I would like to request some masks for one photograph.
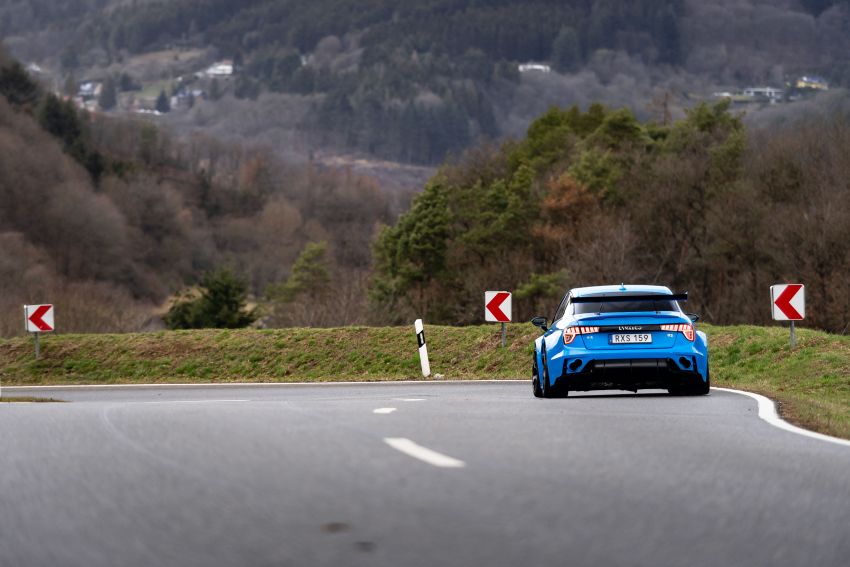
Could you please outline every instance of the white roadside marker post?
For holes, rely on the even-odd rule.
[[[427,346],[425,340],[424,327],[422,319],[417,319],[414,324],[415,333],[417,338],[419,355],[423,377],[427,378],[431,375],[431,371],[428,357]]]

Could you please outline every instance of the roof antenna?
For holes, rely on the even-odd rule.
[[[620,290],[621,291],[626,291],[626,287],[624,283],[621,283]]]

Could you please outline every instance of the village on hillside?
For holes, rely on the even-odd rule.
[[[77,107],[92,112],[120,111],[129,113],[159,115],[174,111],[188,111],[199,100],[217,100],[226,92],[234,91],[231,83],[239,73],[238,65],[231,59],[221,59],[206,64],[195,71],[161,79],[143,82],[126,72],[121,72],[118,76],[90,74],[78,81],[71,77],[66,77],[63,84],[53,75],[36,63],[31,63],[26,67],[30,74],[46,79],[52,75],[56,94],[74,101]],[[728,99],[736,106],[769,105],[791,103],[808,98],[820,92],[829,91],[829,82],[824,77],[813,74],[803,74],[789,77],[783,86],[750,86],[738,89],[722,90],[701,95],[696,94],[696,98]],[[516,68],[520,75],[540,73],[547,74],[555,72],[548,62],[529,61],[518,64]],[[301,65],[310,65],[311,56],[302,56]],[[171,57],[179,60],[179,55],[176,51]],[[690,93],[690,99],[696,93]]]
[[[822,77],[814,75],[804,75],[795,79],[788,81],[784,87],[761,86],[755,87],[749,87],[736,91],[722,91],[713,93],[714,99],[728,99],[735,105],[770,104],[789,103],[804,99],[816,93],[829,90],[829,82]]]

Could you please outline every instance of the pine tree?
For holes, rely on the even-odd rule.
[[[164,89],[160,93],[156,100],[155,108],[158,112],[165,113],[170,112],[171,108],[169,99]]]
[[[283,303],[290,303],[302,296],[306,296],[310,299],[319,299],[327,295],[330,290],[330,273],[327,255],[328,246],[326,242],[308,243],[298,257],[293,265],[291,275],[284,283],[270,286],[266,293],[272,301]]]
[[[552,50],[552,62],[555,69],[562,72],[571,72],[576,70],[581,64],[581,50],[579,37],[575,29],[571,27],[563,27],[553,43]]]
[[[257,319],[256,312],[246,310],[247,284],[227,267],[208,274],[201,281],[201,296],[196,299],[175,302],[164,318],[166,325],[171,329],[214,328],[245,328]]]
[[[103,110],[110,110],[116,107],[117,101],[117,92],[115,82],[110,76],[102,83],[101,92],[98,101],[99,107]]]
[[[221,93],[220,86],[218,80],[214,78],[210,84],[210,93],[209,91],[210,100],[215,101],[219,100],[221,97]]]
[[[0,95],[5,96],[9,103],[17,107],[30,107],[37,101],[39,93],[39,88],[19,62],[15,62],[10,65],[3,67],[0,71]]]

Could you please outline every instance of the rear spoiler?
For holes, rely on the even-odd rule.
[[[617,294],[615,295],[596,295],[576,297],[571,298],[571,302],[576,304],[597,303],[616,303],[625,302],[646,301],[648,302],[666,300],[683,301],[688,301],[688,291],[680,294],[656,294],[634,295]]]

